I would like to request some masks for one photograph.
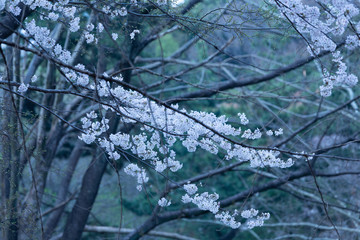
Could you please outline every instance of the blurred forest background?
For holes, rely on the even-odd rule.
[[[80,33],[70,34],[63,24],[40,19],[41,12],[34,12],[27,17],[26,21],[36,20],[51,29],[58,42],[77,52],[72,65],[82,62],[88,70],[99,69],[99,58],[107,74],[121,73],[126,81],[150,95],[189,110],[212,112],[218,116],[225,115],[234,126],[240,126],[237,113],[245,113],[249,121],[247,127],[265,132],[270,129],[283,129],[284,135],[243,141],[253,146],[277,147],[290,151],[323,154],[312,162],[312,171],[297,175],[303,169],[309,170],[308,162],[299,158],[291,168],[250,168],[248,164],[240,164],[218,174],[204,178],[197,182],[203,191],[218,192],[221,199],[243,193],[248,196],[229,205],[228,209],[248,209],[253,207],[262,212],[269,212],[271,217],[263,227],[232,229],[223,225],[210,214],[182,215],[160,224],[141,239],[339,239],[333,225],[344,239],[360,239],[359,148],[360,114],[357,98],[360,94],[359,88],[337,87],[329,98],[322,98],[318,92],[322,82],[320,63],[333,70],[337,66],[325,52],[316,60],[308,54],[306,42],[287,21],[280,17],[276,9],[265,1],[230,0],[186,0],[177,6],[163,5],[164,11],[154,8],[145,13],[139,6],[127,5],[128,16],[109,19],[84,4],[73,2],[80,10],[82,24],[100,21],[104,22],[105,30],[99,45],[86,44]],[[183,164],[183,169],[176,173],[166,172],[165,177],[152,170],[147,171],[150,178],[145,191],[137,192],[134,178],[121,171],[127,162],[122,158],[114,165],[110,162],[104,165],[104,171],[93,183],[87,174],[94,163],[94,157],[102,154],[94,145],[87,145],[78,140],[79,132],[64,123],[59,123],[58,118],[28,99],[41,103],[71,123],[81,128],[80,117],[98,107],[91,100],[69,94],[44,93],[30,87],[24,98],[15,95],[26,135],[37,181],[43,181],[43,193],[39,202],[45,229],[53,214],[61,210],[57,223],[53,226],[49,239],[59,239],[78,202],[87,176],[95,197],[86,220],[81,239],[118,239],[117,230],[120,223],[124,229],[120,239],[126,238],[125,229],[130,233],[151,218],[160,195],[169,182],[167,178],[177,182],[235,164],[235,160],[225,160],[222,151],[215,155],[200,149],[190,153],[179,143],[174,144],[177,157]],[[2,47],[9,61],[13,61],[13,82],[19,83],[35,74],[38,78],[36,86],[48,89],[74,89],[60,81],[63,77],[54,64],[31,53],[5,43],[2,39]],[[34,181],[30,167],[22,151],[15,146],[10,153],[26,163],[18,176],[16,199],[18,216],[23,216],[24,203],[33,197],[31,191]],[[350,72],[359,76],[359,51],[341,50]],[[160,210],[159,214],[189,208],[179,201],[181,194],[174,190],[169,195],[173,205]],[[7,114],[9,104],[6,99],[7,80],[1,80],[2,122]],[[28,228],[40,229],[35,209],[24,221]],[[3,127],[1,131],[10,131],[19,147],[21,136],[18,130]],[[27,229],[22,239],[37,239],[39,232]],[[26,41],[13,34],[5,40],[26,46]],[[141,30],[133,40],[129,36],[133,28]],[[2,185],[4,181],[6,162],[2,157]],[[139,133],[142,127],[139,123],[128,131]],[[43,168],[38,165],[48,157],[53,160]],[[120,37],[115,42],[109,35],[116,30]],[[2,149],[9,140],[2,135]],[[334,39],[341,49],[342,39]],[[2,220],[2,230],[6,229],[6,219]],[[129,161],[136,161],[135,157],[128,155]],[[0,217],[5,219],[4,207]],[[5,71],[4,59],[0,68]],[[2,192],[2,205],[6,197]],[[173,235],[164,238],[166,232]],[[51,146],[52,137],[57,139]],[[123,59],[130,59],[130,64]]]

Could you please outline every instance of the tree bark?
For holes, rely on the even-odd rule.
[[[18,122],[16,117],[17,111],[16,107],[15,99],[11,92],[5,91],[3,92],[2,113],[3,118],[1,123],[0,150],[1,148],[0,163],[1,189],[1,206],[4,211],[1,218],[1,224],[4,228],[3,237],[8,240],[18,240],[18,205],[17,207],[18,197],[19,169],[18,140],[18,130],[17,126]],[[13,71],[14,71],[13,64],[14,55],[13,49],[8,47],[5,51],[5,57],[4,61],[6,64],[6,70],[8,81],[12,81],[14,76]]]
[[[95,153],[93,160],[90,164],[83,178],[80,193],[70,214],[68,217],[63,234],[62,239],[67,240],[75,240],[80,239],[86,223],[94,202],[96,198],[101,180],[104,173],[107,165],[107,161],[105,157],[101,157],[97,158]]]
[[[61,182],[60,188],[58,194],[58,198],[55,205],[61,204],[61,203],[65,201],[68,195],[68,192],[71,180],[77,164],[83,150],[82,148],[85,144],[81,141],[79,139],[73,150],[69,158],[69,162],[64,176]],[[45,239],[50,239],[50,238],[58,223],[65,209],[66,205],[66,203],[56,210],[47,218],[44,230],[45,232]]]
[[[22,9],[19,15],[18,16],[14,16],[13,14],[6,11],[3,11],[4,17],[3,15],[0,19],[0,39],[5,39],[11,35],[18,28],[25,18],[29,16],[33,11],[29,7],[22,3],[21,2],[18,6]]]

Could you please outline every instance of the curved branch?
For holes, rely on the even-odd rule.
[[[245,86],[252,85],[271,80],[284,74],[290,72],[299,68],[313,61],[318,58],[325,56],[331,53],[330,51],[324,51],[319,54],[315,56],[312,56],[301,59],[282,68],[276,70],[269,74],[259,77],[254,77],[246,78],[241,80],[233,81],[231,80],[220,83],[218,83],[215,87],[197,91],[180,95],[176,97],[170,98],[166,103],[170,104],[200,97],[209,97],[214,95],[222,91]],[[343,46],[346,43],[342,42],[337,45],[337,49]]]
[[[87,232],[106,233],[110,233],[119,234],[117,233],[124,234],[130,233],[135,230],[134,229],[126,228],[122,228],[119,230],[120,229],[116,227],[100,226],[94,226],[86,225],[84,231]],[[158,231],[151,231],[146,235],[158,237],[175,239],[180,240],[197,240],[194,238],[190,237],[178,234],[179,233],[173,233]]]
[[[208,213],[207,211],[202,210],[198,208],[192,208],[176,211],[168,212],[161,214],[155,214],[150,218],[146,222],[125,238],[125,239],[130,240],[134,240],[138,239],[145,234],[159,225],[163,223],[168,222],[172,220],[183,218],[190,218]],[[248,190],[232,196],[220,201],[221,208],[227,207],[235,203],[248,198],[259,192],[262,192],[271,189],[276,188],[290,181],[311,175],[309,169],[305,169],[296,172],[292,174],[279,178],[257,187]]]

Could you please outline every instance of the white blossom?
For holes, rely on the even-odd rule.
[[[197,186],[194,184],[187,184],[183,186],[186,192],[190,195],[191,195],[195,194],[198,190]]]
[[[92,34],[88,32],[86,32],[85,35],[85,39],[87,43],[91,43],[94,42],[95,38],[96,37]]]
[[[129,175],[137,178],[137,182],[138,184],[137,188],[140,192],[142,189],[142,185],[147,182],[148,182],[149,179],[146,174],[145,169],[141,168],[140,168],[135,164],[131,163],[124,168],[124,172]]]
[[[127,9],[124,7],[122,7],[118,12],[119,15],[122,16],[126,16],[127,14]]]
[[[102,23],[98,23],[98,31],[101,33],[104,29],[104,27]]]
[[[35,75],[34,74],[31,78],[31,82],[33,82],[33,83],[37,81],[38,79],[39,78]]]
[[[118,38],[118,34],[116,33],[112,33],[111,35],[113,40],[117,40]]]
[[[278,136],[283,134],[283,130],[284,129],[280,128],[274,132],[275,136]]]
[[[250,122],[249,121],[244,113],[240,113],[237,115],[241,118],[240,119],[242,125],[246,125]]]
[[[87,31],[91,32],[91,30],[92,32],[95,27],[94,24],[90,23],[91,24],[87,24],[86,27]]]
[[[268,130],[267,132],[266,130],[266,134],[269,136],[272,136],[274,134],[272,130]]]
[[[256,216],[257,216],[259,211],[253,208],[252,208],[248,210],[244,210],[241,212],[241,216],[244,218],[252,218]]]
[[[48,18],[49,16],[49,19],[53,21],[57,21],[59,17],[60,16],[56,13],[53,12],[49,13]]]
[[[263,226],[265,220],[268,220],[270,218],[270,214],[268,213],[263,213],[255,219],[250,219],[252,220],[247,221],[247,226],[250,230],[251,229],[255,227],[258,227]]]
[[[222,212],[218,214],[215,215],[215,218],[219,219],[220,221],[226,225],[232,227],[230,228],[236,229],[240,227],[241,225],[241,223],[236,221],[234,217],[234,215],[230,215],[230,214],[227,210],[226,212]]]
[[[23,83],[22,82],[18,88],[18,92],[23,93],[27,91],[29,86],[29,84],[26,84],[26,85]]]
[[[136,29],[137,30],[133,30],[130,34],[130,38],[133,39],[135,38],[135,34],[139,34],[140,32],[140,31]]]
[[[70,26],[69,30],[72,32],[77,32],[80,28],[80,19],[81,18],[77,17],[75,18],[72,20],[71,20],[69,24],[70,24]]]
[[[167,198],[161,197],[163,198],[159,199],[158,204],[159,206],[164,207],[170,206],[171,202],[172,201],[165,199]]]

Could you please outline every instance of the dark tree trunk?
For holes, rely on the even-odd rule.
[[[71,180],[79,159],[83,150],[82,148],[85,144],[81,141],[79,139],[73,150],[69,158],[69,162],[64,176],[59,187],[58,198],[55,205],[59,205],[66,201],[68,196],[68,192]],[[45,239],[50,239],[53,232],[58,224],[59,221],[65,209],[66,205],[67,204],[64,204],[56,210],[48,217],[46,221],[44,230],[45,232]]]
[[[97,158],[95,153],[94,158],[85,174],[83,178],[82,185],[79,195],[71,212],[68,217],[62,239],[71,240],[75,240],[80,239],[84,228],[91,210],[94,202],[97,195],[101,180],[107,165],[107,161],[106,157],[102,156]]]
[[[31,9],[22,3],[21,2],[18,6],[22,9],[21,13],[17,16],[15,16],[7,11],[3,11],[4,17],[3,15],[0,19],[0,39],[5,39],[11,35],[20,25],[21,22],[33,12]]]

